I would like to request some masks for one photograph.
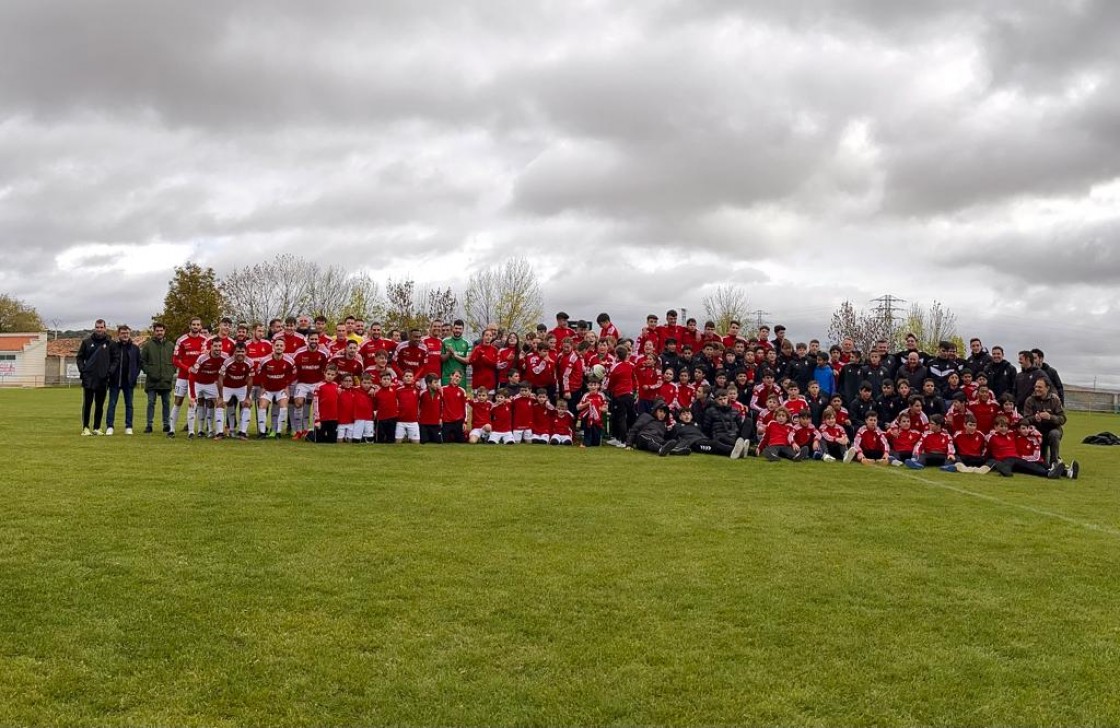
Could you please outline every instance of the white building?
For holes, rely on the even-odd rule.
[[[44,331],[35,333],[0,333],[0,387],[14,386],[29,387],[40,387],[44,385],[47,350],[47,335]]]

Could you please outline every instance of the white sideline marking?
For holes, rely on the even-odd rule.
[[[990,495],[934,481],[906,472],[897,473],[898,475],[908,478],[936,487],[1028,512],[1033,514],[1056,519],[1090,530],[1114,536],[1120,537],[1120,530],[1081,520],[1058,513],[1012,502]]]

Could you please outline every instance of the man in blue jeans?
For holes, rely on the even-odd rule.
[[[162,400],[162,431],[166,433],[169,429],[170,395],[178,372],[172,362],[174,343],[166,338],[166,327],[160,321],[152,325],[152,335],[140,349],[141,367],[145,375],[145,387],[148,397],[146,434],[152,434],[155,409],[157,397]]]
[[[117,330],[118,339],[110,345],[109,398],[107,414],[107,429],[105,434],[110,436],[114,434],[114,417],[118,398],[123,392],[125,408],[125,435],[132,435],[134,409],[133,404],[133,393],[141,368],[140,350],[132,341],[130,328],[122,323]]]

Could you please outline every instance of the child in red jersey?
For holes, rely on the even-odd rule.
[[[397,421],[394,435],[396,443],[402,443],[407,439],[410,443],[419,444],[420,440],[419,426],[418,422],[420,389],[415,381],[412,369],[406,369],[402,376],[402,382],[395,387],[397,398]]]
[[[330,444],[337,444],[340,389],[336,381],[337,375],[337,368],[328,365],[324,373],[324,383],[315,391],[313,408],[314,416],[314,433],[306,439],[312,442]]]
[[[920,470],[928,466],[938,467],[947,472],[956,472],[954,464],[956,460],[955,451],[951,434],[943,429],[945,420],[942,415],[935,414],[930,418],[928,430],[915,447],[911,458],[905,461],[906,468]]]
[[[878,427],[878,414],[872,411],[866,414],[864,426],[858,431],[853,439],[853,446],[845,453],[844,462],[849,463],[854,461],[864,465],[889,465],[889,444],[885,434]]]
[[[819,429],[821,437],[822,451],[822,459],[826,462],[834,462],[843,458],[850,447],[850,439],[845,429],[838,424],[836,412],[831,406],[826,406],[821,413],[822,424]]]
[[[801,395],[800,386],[797,382],[791,380],[788,385],[787,390],[787,398],[782,404],[790,413],[792,417],[799,420],[799,416],[803,412],[811,412],[809,402]]]
[[[913,458],[914,451],[921,439],[922,433],[912,428],[912,420],[910,410],[901,412],[888,431],[888,439],[891,448],[890,459],[891,466],[902,466],[905,461]]]
[[[954,444],[957,450],[958,460],[956,466],[957,472],[974,473],[988,473],[988,469],[982,471],[987,461],[987,438],[984,433],[979,431],[977,419],[969,413],[966,417],[964,431],[954,436]]]
[[[550,428],[551,433],[548,444],[571,446],[574,440],[574,431],[575,419],[573,413],[568,410],[567,399],[558,399],[555,410],[552,414],[552,420]]]
[[[829,405],[833,410],[836,416],[836,424],[843,428],[848,435],[849,439],[854,438],[855,430],[852,424],[850,413],[844,405],[843,395],[835,394],[830,398]]]
[[[668,404],[672,412],[679,408],[677,401],[677,389],[675,381],[675,372],[670,366],[662,372],[662,380],[660,385],[656,391],[656,396]]]
[[[800,453],[802,459],[823,459],[820,432],[813,426],[811,413],[806,407],[796,415],[796,423],[794,427],[794,446]]]
[[[353,435],[353,427],[355,419],[355,411],[356,399],[353,394],[353,375],[344,372],[340,377],[340,388],[338,410],[338,440],[343,443],[351,442]]]
[[[1080,468],[1077,462],[1073,461],[1067,469],[1060,462],[1048,469],[1041,460],[1041,435],[1025,420],[1019,420],[1015,433],[1010,430],[1008,418],[1002,414],[996,417],[993,431],[988,440],[989,453],[990,459],[987,463],[987,467],[1005,477],[1011,477],[1016,472],[1041,477],[1056,478],[1064,476],[1077,480]]]
[[[363,372],[359,381],[361,385],[355,389],[355,419],[351,439],[357,442],[370,443],[374,442],[374,418],[375,404],[373,388],[373,381],[371,375]]]
[[[376,426],[376,442],[386,444],[395,442],[396,423],[398,411],[397,396],[392,374],[388,372],[381,372],[379,386],[373,390],[375,406]]]
[[[487,441],[492,430],[491,421],[491,411],[493,405],[489,398],[489,394],[485,387],[480,386],[475,389],[474,396],[469,402],[471,417],[471,423],[468,438],[469,444],[475,444]]]
[[[966,416],[969,414],[967,408],[967,399],[963,392],[957,392],[953,397],[950,408],[944,418],[944,428],[952,438],[957,434],[964,431]]]
[[[427,373],[425,377],[425,390],[419,395],[418,410],[419,440],[421,444],[442,444],[442,425],[443,399],[440,376],[434,373]]]
[[[608,406],[606,399],[600,391],[600,381],[592,379],[587,384],[588,392],[580,401],[577,407],[580,417],[583,433],[583,445],[590,447],[597,447],[601,445],[603,429],[603,415],[607,412]]]
[[[1017,428],[1019,422],[1022,418],[1016,407],[1014,396],[1010,394],[1006,394],[1000,398],[1001,414],[1006,417],[1011,428]]]
[[[443,409],[441,414],[442,428],[441,436],[443,443],[466,443],[468,426],[466,422],[467,402],[467,394],[461,385],[462,379],[462,373],[456,370],[450,374],[449,384],[442,387],[443,403]]]
[[[500,388],[495,394],[495,399],[490,412],[490,421],[491,429],[487,440],[487,444],[514,444],[512,421],[513,413],[508,391]]]
[[[547,390],[542,388],[537,390],[535,395],[536,399],[533,408],[532,443],[537,444],[548,444],[551,433],[551,416],[553,407],[548,398]]]
[[[929,419],[926,415],[923,409],[924,401],[921,396],[915,395],[910,398],[908,413],[911,421],[911,428],[922,435],[928,429]]]
[[[990,389],[984,384],[977,388],[975,401],[968,404],[967,408],[976,420],[977,430],[985,436],[992,431],[995,417],[1000,413],[1000,405],[993,400]]]
[[[776,462],[783,457],[796,462],[801,459],[802,455],[800,451],[794,448],[794,429],[790,422],[790,415],[788,411],[780,407],[774,411],[773,418],[766,424],[764,435],[765,445],[762,449],[762,454],[769,462]]]
[[[521,382],[516,389],[517,394],[513,396],[511,403],[513,415],[512,430],[514,443],[527,444],[532,443],[533,407],[535,400],[531,385],[527,382]],[[514,391],[512,385],[509,390]]]

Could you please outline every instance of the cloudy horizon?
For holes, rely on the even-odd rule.
[[[1100,0],[901,3],[885,0],[792,1],[652,0],[648,3],[471,1],[441,4],[277,1],[168,3],[118,0],[98,4],[13,0],[0,7],[0,37],[8,61],[0,70],[0,291],[35,305],[45,321],[80,329],[98,317],[144,325],[160,307],[173,266],[193,261],[222,273],[288,253],[462,292],[469,273],[513,255],[526,255],[541,278],[546,318],[559,309],[588,319],[605,309],[632,334],[645,314],[680,307],[703,319],[702,299],[720,284],[742,284],[770,324],[785,323],[795,341],[825,336],[831,313],[844,298],[863,308],[886,292],[925,305],[937,299],[957,313],[960,333],[1014,350],[1040,345],[1067,381],[1120,387],[1120,368],[1109,341],[1120,334],[1115,293],[1120,282],[1120,74],[1120,4]]]

